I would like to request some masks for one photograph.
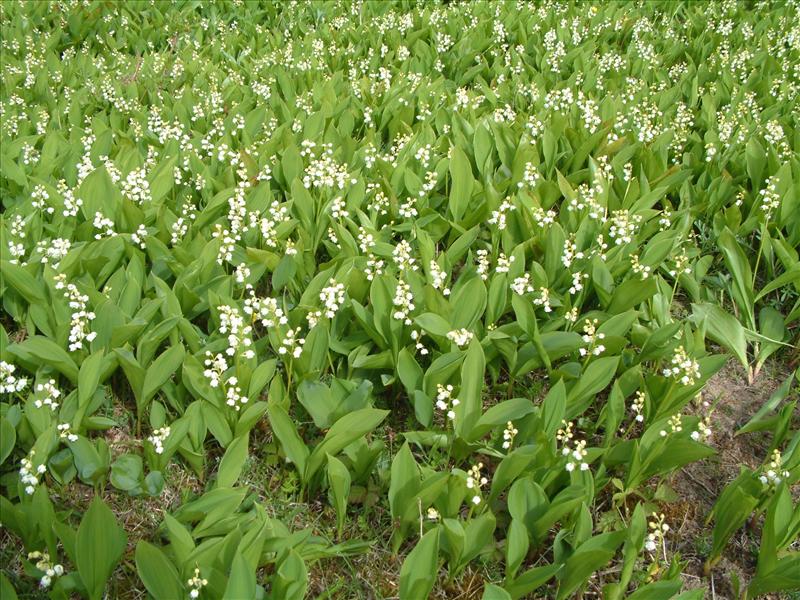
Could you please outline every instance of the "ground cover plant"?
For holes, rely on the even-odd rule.
[[[797,2],[258,2],[66,1],[1,3],[0,180],[2,255],[0,361],[0,596],[9,598],[442,598],[669,599],[795,597],[800,587],[800,444],[797,349],[800,308],[800,135],[797,99],[800,76],[800,7]],[[750,444],[690,511],[698,470],[720,468],[732,439]]]

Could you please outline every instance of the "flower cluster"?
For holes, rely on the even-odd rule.
[[[52,583],[53,578],[62,576],[65,572],[64,567],[60,564],[56,564],[52,563],[48,552],[33,551],[28,554],[28,561],[36,561],[35,568],[43,573],[38,584],[43,588],[48,588]]]
[[[333,150],[331,144],[321,144],[322,151],[317,158],[316,153],[316,143],[307,140],[302,143],[306,152],[311,158],[303,176],[303,185],[307,188],[335,188],[343,191],[348,184],[354,184],[358,181],[348,175],[347,165],[338,163],[333,157]]]
[[[582,471],[588,470],[589,466],[584,460],[588,453],[586,450],[586,440],[574,441],[575,435],[573,431],[574,422],[563,420],[561,428],[557,431],[556,438],[562,445],[562,455],[568,457],[565,468],[568,472],[572,472],[577,468]]]
[[[94,214],[93,225],[94,228],[100,230],[100,233],[96,233],[94,237],[97,241],[105,237],[110,237],[116,235],[114,221],[107,217],[102,212],[98,211]]]
[[[480,495],[480,488],[487,484],[488,482],[487,478],[481,474],[481,470],[484,466],[482,462],[479,462],[472,466],[467,473],[466,486],[473,494],[471,501],[475,506],[481,503],[482,499]]]
[[[485,249],[479,249],[476,251],[477,261],[477,272],[482,280],[487,281],[489,274],[489,269],[490,265],[488,257],[488,251]]]
[[[57,269],[61,260],[67,255],[72,245],[68,239],[62,238],[56,238],[48,240],[43,240],[38,243],[35,250],[42,255],[41,260],[42,264],[51,264],[54,269]]]
[[[679,381],[682,385],[689,386],[694,385],[697,379],[701,377],[700,367],[698,362],[688,356],[683,346],[678,346],[675,351],[671,360],[671,365],[663,370],[664,377],[672,377]]]
[[[510,450],[512,447],[514,439],[518,433],[518,430],[511,421],[508,421],[506,427],[503,432],[503,438],[504,440],[502,444],[503,449]]]
[[[534,298],[532,302],[537,306],[541,306],[546,313],[552,312],[552,308],[550,304],[550,294],[549,290],[545,287],[540,287],[538,297]]]
[[[95,313],[87,310],[89,298],[88,295],[81,294],[75,285],[71,283],[66,283],[66,277],[63,273],[55,276],[55,288],[60,290],[65,288],[64,294],[68,301],[69,306],[72,310],[69,337],[69,351],[75,351],[81,349],[84,343],[93,341],[97,334],[89,330],[91,321],[95,319]]]
[[[287,329],[285,334],[278,349],[279,355],[288,355],[298,359],[302,353],[303,346],[305,343],[305,338],[299,338],[300,328],[298,327],[293,329],[291,328]]]
[[[631,266],[633,272],[641,276],[642,279],[646,279],[650,276],[651,272],[651,267],[646,265],[641,264],[639,258],[638,254],[632,254],[630,258]]]
[[[698,422],[697,429],[690,434],[691,438],[696,441],[706,441],[710,440],[712,433],[710,416],[703,416]]]
[[[209,351],[206,351],[206,357],[204,363],[206,367],[203,374],[209,381],[210,386],[213,388],[218,388],[225,372],[228,370],[229,366],[224,355],[220,353],[213,354]]]
[[[169,426],[165,426],[160,428],[155,429],[147,439],[154,447],[155,454],[163,454],[164,450],[164,443],[171,433],[171,430]]]
[[[193,575],[187,582],[187,586],[190,588],[189,593],[189,598],[192,600],[197,599],[200,595],[202,589],[208,585],[208,580],[202,577],[201,574],[200,569],[196,567]]]
[[[519,295],[523,295],[526,293],[533,292],[534,288],[530,282],[530,275],[527,273],[522,276],[516,277],[510,285],[513,292]]]
[[[61,395],[61,391],[57,389],[55,380],[50,378],[47,382],[37,384],[35,388],[37,395],[41,394],[41,396],[35,399],[34,404],[37,408],[48,407],[51,411],[55,411],[59,405],[59,401],[58,400]]]
[[[644,414],[643,414],[646,396],[642,391],[637,391],[631,404],[631,410],[635,416],[634,415],[634,420],[640,423],[644,421]]]
[[[664,429],[659,432],[661,437],[665,437],[672,433],[678,433],[682,431],[682,418],[681,414],[677,414],[670,417],[667,424],[669,429]]]
[[[689,257],[683,252],[674,258],[675,263],[673,268],[669,269],[669,275],[673,277],[677,277],[682,274],[691,274],[692,270],[689,264]]]
[[[473,338],[475,334],[464,328],[450,331],[447,334],[447,338],[454,343],[459,347],[463,347],[469,344],[469,343]]]
[[[767,181],[764,189],[759,192],[761,199],[761,207],[767,216],[768,218],[780,205],[781,201],[781,197],[777,190],[777,176],[772,176]]]
[[[322,288],[319,297],[324,306],[324,315],[331,320],[334,317],[344,301],[345,295],[345,286],[341,283],[337,283],[335,279],[331,278],[327,287]]]
[[[226,389],[225,393],[226,401],[226,405],[238,412],[248,403],[249,399],[247,396],[242,395],[241,387],[238,384],[238,378],[234,376],[230,376],[226,382]]]
[[[35,487],[40,483],[40,476],[46,472],[46,467],[44,464],[34,465],[35,450],[32,449],[26,458],[21,459],[21,467],[19,471],[20,480],[24,487],[26,495],[33,495],[35,491]]]
[[[24,391],[28,384],[28,379],[24,377],[18,377],[14,375],[16,369],[16,365],[0,360],[0,394],[7,394]]]
[[[279,307],[276,299],[269,297],[262,298],[256,296],[252,286],[247,285],[247,288],[250,295],[245,299],[243,311],[255,320],[259,320],[262,326],[269,328],[287,324],[288,320],[283,310]]]
[[[446,286],[446,283],[448,275],[441,269],[435,260],[430,260],[429,267],[433,288],[442,290],[442,294],[445,296],[449,296],[451,292],[450,288]]]
[[[373,281],[376,276],[382,275],[385,264],[383,260],[376,257],[372,254],[368,254],[365,272],[366,280]]]
[[[233,356],[238,352],[243,349],[242,356],[247,359],[255,358],[255,352],[252,348],[252,337],[251,339],[252,326],[246,325],[244,319],[237,308],[231,307],[227,305],[222,305],[217,307],[219,313],[220,323],[219,330],[222,334],[227,336],[228,343],[228,347],[225,352],[229,356]]]
[[[455,407],[459,405],[460,401],[456,398],[452,398],[453,386],[450,384],[447,385],[437,384],[437,396],[436,405],[438,409],[444,412],[449,420],[455,420]]]
[[[491,216],[488,220],[489,225],[490,224],[496,225],[497,229],[501,231],[506,229],[507,225],[507,214],[511,211],[513,211],[517,208],[506,198],[501,204],[497,210],[492,211]]]
[[[393,318],[402,321],[407,325],[411,325],[410,313],[414,310],[415,306],[413,302],[413,294],[412,296],[410,285],[401,280],[398,282],[393,300],[393,305],[396,309],[393,313]]]
[[[645,541],[645,549],[652,554],[656,554],[659,546],[662,548],[666,560],[665,534],[671,529],[665,521],[665,514],[653,513],[651,519],[648,523],[649,532]]]
[[[631,215],[628,210],[623,210],[613,212],[611,218],[611,225],[609,235],[614,240],[616,245],[620,245],[632,242],[636,232],[636,228],[641,224],[643,218],[640,214]]]
[[[605,338],[605,334],[601,332],[597,332],[598,319],[589,320],[585,318],[583,330],[584,332],[582,339],[586,346],[585,348],[580,348],[579,352],[581,356],[592,355],[597,356],[601,354],[605,351],[605,347],[602,343],[598,343],[598,340],[602,340]]]
[[[764,486],[774,487],[778,485],[785,479],[789,477],[790,473],[783,466],[783,462],[781,452],[777,449],[773,449],[770,461],[762,467],[759,479]]]
[[[396,246],[393,251],[392,257],[398,269],[403,270],[409,269],[413,271],[417,270],[416,260],[413,256],[413,249],[407,240],[403,239]]]
[[[70,423],[60,423],[57,427],[60,439],[65,441],[74,442],[78,440],[78,435],[74,433],[71,429]]]

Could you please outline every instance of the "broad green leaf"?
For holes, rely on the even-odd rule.
[[[625,536],[625,531],[612,532],[600,534],[584,542],[566,562],[563,570],[558,574],[559,582],[558,592],[556,598],[562,600],[571,596],[577,590],[588,581],[589,576],[609,563]]]
[[[248,447],[249,437],[248,432],[234,439],[228,446],[220,463],[217,475],[217,487],[220,488],[232,487],[238,480],[248,456]]]
[[[351,483],[351,479],[349,471],[342,461],[328,454],[327,459],[327,476],[331,503],[335,508],[337,516],[337,527],[340,537],[343,530],[346,518],[346,512]]]
[[[613,314],[623,313],[629,309],[636,307],[656,294],[658,290],[655,278],[649,278],[642,281],[631,279],[625,281],[616,288],[612,294],[608,311]]]
[[[48,338],[41,336],[33,336],[21,342],[8,347],[8,352],[19,358],[21,362],[37,366],[46,366],[55,368],[74,384],[77,383],[79,371],[77,365],[67,352]]]
[[[370,408],[365,408],[348,414],[341,418],[333,425],[324,438],[314,449],[307,461],[303,477],[307,483],[311,479],[324,462],[326,454],[336,455],[348,445],[376,428],[388,415],[389,411]]]
[[[692,305],[694,321],[700,326],[704,326],[708,336],[731,352],[745,369],[748,369],[747,345],[744,329],[737,319],[721,309],[718,305],[706,303]]]
[[[98,600],[103,597],[106,583],[117,563],[120,559],[125,548],[127,537],[124,531],[117,523],[112,512],[99,497],[95,496],[81,522],[77,532],[75,551],[78,572],[91,600]]]
[[[741,312],[745,323],[749,329],[756,330],[754,308],[753,277],[748,259],[732,232],[726,226],[719,236],[717,242],[723,256],[727,268],[732,277],[732,285],[731,292]]]
[[[135,554],[135,560],[138,574],[150,594],[157,600],[168,600],[174,598],[182,597],[185,593],[183,585],[178,573],[172,563],[159,548],[141,539],[137,544]]]
[[[289,460],[294,463],[301,475],[305,472],[310,452],[298,434],[294,423],[283,408],[274,404],[269,404],[267,412],[273,432],[280,442],[286,455]]]
[[[468,347],[461,370],[461,385],[458,397],[460,402],[456,409],[455,429],[459,436],[467,440],[480,416],[482,405],[482,397],[484,382],[485,360],[483,350],[479,342],[474,337]]]
[[[439,529],[437,526],[425,534],[417,543],[414,548],[404,560],[400,572],[400,584],[399,595],[401,600],[420,600],[428,598],[435,582],[438,571]]]
[[[143,389],[141,402],[145,404],[156,395],[156,394],[181,365],[185,355],[185,351],[182,343],[171,347],[159,356],[147,369]]]
[[[234,555],[230,572],[223,596],[223,600],[236,600],[256,597],[256,574],[239,550]]]
[[[615,375],[620,358],[619,356],[602,356],[589,363],[578,381],[569,391],[567,395],[566,414],[566,419],[571,420],[584,412],[597,394],[607,387]]]
[[[449,200],[449,205],[450,211],[455,221],[461,221],[463,218],[469,205],[473,187],[473,179],[471,166],[468,158],[461,148],[457,146],[452,148],[450,159],[450,165],[449,169],[451,181]]]

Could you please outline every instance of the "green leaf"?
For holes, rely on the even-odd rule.
[[[588,365],[578,381],[569,391],[567,397],[566,419],[571,420],[584,412],[597,394],[607,387],[615,375],[620,356],[598,357]]]
[[[279,598],[282,600],[302,600],[305,598],[308,582],[308,574],[303,560],[297,552],[290,550],[284,560],[282,561],[272,582],[272,597],[276,600]],[[240,596],[245,597],[250,598],[250,596]]]
[[[483,595],[481,600],[512,600],[512,596],[508,592],[502,588],[494,584],[489,583],[485,586]]]
[[[516,398],[503,401],[489,408],[479,419],[466,441],[474,441],[482,437],[491,430],[496,427],[521,418],[533,412],[535,408],[533,404],[529,399],[523,398]]]
[[[3,282],[15,290],[31,305],[47,303],[46,289],[43,282],[39,281],[24,268],[19,265],[11,263],[5,259],[0,262],[0,270],[2,270]]]
[[[449,322],[440,316],[434,313],[424,313],[414,317],[414,322],[425,331],[430,334],[438,336],[445,337],[450,330],[454,329]]]
[[[138,574],[150,594],[157,600],[168,600],[183,597],[186,593],[178,573],[172,563],[159,548],[141,539],[136,546],[135,559]]]
[[[512,518],[506,534],[506,577],[511,579],[515,575],[528,553],[530,540],[526,526],[522,520]]]
[[[240,550],[237,550],[233,558],[230,572],[223,596],[223,600],[236,600],[247,599],[256,597],[256,577],[255,570],[250,566]]]
[[[338,420],[331,428],[325,436],[322,442],[316,446],[308,459],[303,478],[307,483],[322,465],[327,454],[336,455],[344,448],[359,438],[375,429],[388,415],[389,411],[370,408],[364,408],[348,414]]]
[[[162,387],[183,362],[185,354],[184,346],[181,343],[171,347],[163,353],[147,368],[141,401],[143,405],[153,398]]]
[[[327,476],[331,503],[335,508],[337,516],[337,527],[339,536],[341,537],[346,517],[346,512],[351,483],[351,479],[349,471],[342,461],[328,454],[327,459]]]
[[[708,561],[712,565],[718,560],[733,534],[744,524],[759,501],[762,493],[762,485],[750,470],[744,470],[736,479],[725,487],[712,509],[712,513],[715,523],[713,531],[712,546]]]
[[[793,372],[787,377],[749,421],[735,433],[738,435],[757,430],[766,419],[765,418],[769,413],[774,411],[788,395],[792,386],[797,372]]]
[[[437,526],[423,536],[403,562],[400,572],[400,587],[399,592],[400,600],[422,600],[428,598],[435,582],[438,571],[439,530]]]
[[[486,287],[480,277],[473,277],[467,281],[464,285],[459,286],[451,298],[453,328],[458,329],[463,328],[472,329],[483,314],[486,308],[487,302],[487,292]]]
[[[790,591],[800,589],[800,552],[792,552],[777,561],[774,569],[766,573],[756,575],[751,581],[747,589],[747,598],[755,598],[769,593]]]
[[[748,259],[732,232],[726,226],[719,235],[717,240],[718,246],[722,253],[727,268],[732,277],[733,281],[731,292],[743,316],[746,326],[752,330],[756,330],[754,310],[753,277]]]
[[[758,301],[768,294],[787,285],[793,284],[797,285],[800,280],[800,263],[795,263],[779,276],[773,279],[764,286],[755,297],[755,301]]]
[[[541,587],[561,571],[564,566],[562,562],[533,568],[526,571],[518,577],[506,582],[505,588],[514,600],[528,596],[532,592]]]
[[[41,336],[33,336],[21,342],[8,347],[8,352],[17,357],[23,362],[27,362],[37,366],[47,366],[55,368],[70,380],[73,384],[77,383],[79,371],[77,365],[67,352],[48,338]]]
[[[474,181],[473,179],[471,166],[468,158],[461,148],[457,147],[452,147],[449,170],[451,179],[451,183],[449,199],[449,207],[455,221],[461,221],[469,205]]]
[[[627,597],[630,600],[670,600],[679,592],[682,586],[680,579],[672,580],[658,581],[639,587],[634,593]]]
[[[622,313],[637,306],[657,293],[658,289],[655,278],[648,278],[644,280],[630,279],[625,281],[616,288],[612,294],[608,311],[612,314]]]
[[[461,386],[458,396],[460,403],[455,409],[456,416],[455,427],[457,434],[464,439],[468,439],[474,426],[480,417],[482,406],[482,396],[484,380],[485,360],[483,349],[477,339],[473,338],[470,342],[461,370]]]
[[[141,456],[130,454],[123,454],[116,459],[111,467],[110,481],[115,488],[125,491],[133,491],[140,487],[143,475],[143,465]]]
[[[104,350],[99,350],[88,357],[81,363],[78,379],[78,411],[72,421],[73,427],[77,429],[81,427],[85,413],[91,399],[97,390],[100,381],[102,369],[104,362]]]
[[[229,444],[221,461],[217,475],[217,487],[220,488],[232,487],[238,479],[248,455],[248,449],[249,433],[245,432],[244,434],[236,438]]]
[[[718,305],[709,303],[692,304],[693,321],[700,326],[704,326],[706,333],[712,340],[721,345],[732,353],[747,371],[749,362],[747,355],[747,345],[744,328],[735,317],[721,309]]]
[[[544,430],[548,437],[554,437],[561,426],[564,419],[566,408],[566,390],[563,379],[559,379],[556,383],[549,391],[543,402],[542,406],[544,426]]]
[[[126,545],[127,537],[124,531],[117,523],[112,512],[99,497],[95,495],[79,526],[76,539],[76,560],[78,572],[91,600],[98,600],[102,598],[106,582],[123,553]]]
[[[591,538],[579,546],[575,553],[571,555],[564,565],[564,569],[559,574],[559,586],[556,598],[562,600],[569,597],[588,581],[590,575],[610,562],[616,552],[617,547],[621,544],[626,534],[623,530],[614,532],[604,533]]]
[[[7,418],[3,417],[0,420],[0,464],[2,464],[14,449],[16,441],[16,432],[15,428]]]
[[[388,500],[392,517],[399,520],[408,510],[411,499],[418,493],[420,482],[420,475],[418,466],[410,450],[408,442],[405,442],[395,456],[392,462],[390,476],[390,483],[388,493]]]
[[[269,402],[267,412],[273,432],[280,442],[288,459],[294,463],[301,475],[305,472],[310,452],[299,435],[293,421],[282,407]]]
[[[0,572],[0,596],[5,600],[17,600],[18,597],[14,588],[4,573]]]

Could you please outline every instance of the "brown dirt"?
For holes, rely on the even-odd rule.
[[[719,453],[714,458],[689,465],[674,476],[670,483],[680,499],[669,506],[669,518],[675,532],[673,550],[689,563],[683,575],[686,588],[707,588],[707,598],[734,599],[731,578],[736,575],[744,588],[755,572],[760,535],[759,528],[752,529],[745,527],[733,536],[721,560],[706,578],[703,573],[704,564],[711,547],[713,523],[705,524],[712,506],[726,485],[738,476],[741,467],[758,468],[765,460],[770,441],[769,435],[760,431],[738,436],[734,435],[761,407],[790,372],[774,363],[765,367],[754,383],[748,384],[745,374],[737,363],[730,362],[709,381],[703,393],[703,399],[711,404],[713,437],[712,443]],[[787,596],[769,595],[763,598],[784,598]]]

